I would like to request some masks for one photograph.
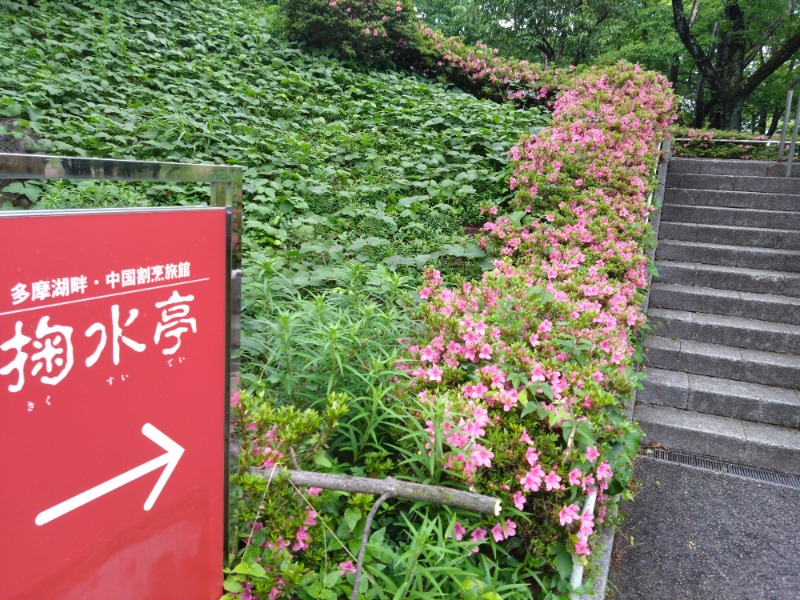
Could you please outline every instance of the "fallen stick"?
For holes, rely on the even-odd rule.
[[[365,494],[384,495],[388,498],[400,498],[460,508],[483,514],[499,515],[501,507],[500,499],[461,490],[436,486],[413,483],[392,478],[378,479],[287,469],[283,471],[294,485],[301,487],[315,487],[323,489]],[[272,469],[252,467],[248,471],[268,478]]]

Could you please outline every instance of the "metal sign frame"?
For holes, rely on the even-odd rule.
[[[209,183],[209,206],[227,208],[227,259],[229,274],[226,284],[226,315],[225,416],[223,448],[224,480],[223,565],[227,562],[229,527],[229,488],[230,398],[233,379],[238,377],[239,365],[240,330],[238,324],[240,317],[242,189],[243,169],[238,166],[141,161],[10,153],[0,153],[0,179],[79,180],[122,181],[165,183]],[[196,207],[190,206],[152,208],[148,207],[81,209],[18,210],[0,211],[0,218],[12,218],[35,214],[64,214],[108,212],[155,212]]]

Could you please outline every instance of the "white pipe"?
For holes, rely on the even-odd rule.
[[[581,564],[577,555],[573,553],[573,567],[570,580],[570,584],[573,589],[577,588],[582,584],[584,568],[583,564]],[[595,488],[589,495],[584,505],[581,515],[590,514],[594,515],[594,509],[598,492]],[[570,594],[570,600],[580,600],[580,595],[574,592]]]

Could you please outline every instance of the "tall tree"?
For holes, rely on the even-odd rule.
[[[467,42],[482,41],[518,58],[542,61],[545,65],[554,64],[563,65],[589,62],[604,50],[607,44],[613,44],[624,17],[637,4],[638,0],[536,0],[416,0],[416,5],[423,18],[449,35],[462,35]]]
[[[682,0],[671,0],[674,25],[680,39],[710,90],[710,98],[706,101],[698,94],[699,122],[707,115],[712,126],[723,129],[741,130],[744,103],[757,87],[786,63],[800,50],[800,12],[794,0],[728,0],[709,2],[701,8],[696,0],[694,9],[706,9],[706,18],[697,20],[694,28],[685,12]],[[714,33],[709,37],[709,25]],[[705,49],[701,37],[706,40]]]

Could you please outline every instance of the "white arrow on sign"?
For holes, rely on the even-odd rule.
[[[144,505],[144,510],[149,511],[153,506],[184,452],[184,448],[179,445],[148,422],[142,426],[142,433],[165,450],[164,454],[73,497],[39,513],[35,519],[36,525],[41,526],[70,512],[110,492],[162,467],[166,467],[159,478]]]

